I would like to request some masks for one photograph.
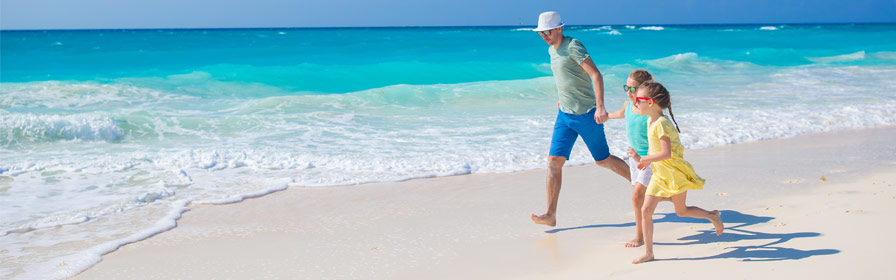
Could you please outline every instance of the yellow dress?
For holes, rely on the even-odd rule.
[[[648,122],[648,155],[658,154],[661,150],[660,138],[664,136],[668,137],[671,142],[671,158],[653,163],[653,176],[647,188],[646,194],[657,197],[668,197],[679,194],[691,189],[701,189],[705,182],[705,180],[697,175],[693,169],[692,165],[683,159],[683,147],[680,142],[678,133],[673,123],[666,116],[661,116],[651,124],[649,117],[646,121]]]

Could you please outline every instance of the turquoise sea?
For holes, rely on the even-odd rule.
[[[104,253],[171,228],[184,209],[200,203],[230,203],[294,186],[322,187],[487,172],[507,172],[544,167],[558,102],[546,45],[529,27],[329,28],[0,31],[0,278],[60,278],[76,274],[98,262]],[[630,70],[645,68],[670,89],[683,144],[693,149],[841,129],[896,125],[896,24],[850,24],[842,25],[760,25],[566,26],[564,33],[582,41],[605,77],[607,111],[619,110],[624,102],[623,84]],[[612,152],[621,157],[627,145],[622,121],[612,121],[605,126]],[[588,164],[590,157],[580,141],[568,164]]]

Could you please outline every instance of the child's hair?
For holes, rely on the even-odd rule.
[[[660,107],[664,109],[668,109],[673,122],[676,126],[676,130],[680,133],[680,130],[674,118],[671,107],[671,98],[670,94],[666,88],[660,83],[656,82],[644,82],[639,88],[639,90],[643,90],[647,93],[648,97],[652,98]]]
[[[641,69],[637,69],[633,71],[632,71],[629,77],[636,81],[639,85],[645,82],[649,82],[653,81],[653,77],[652,76],[647,70]]]

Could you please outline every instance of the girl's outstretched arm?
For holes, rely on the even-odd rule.
[[[646,168],[650,163],[660,161],[671,158],[671,141],[669,137],[665,136],[660,138],[661,150],[659,153],[650,155],[645,157],[641,157],[637,167],[640,169]]]
[[[625,117],[625,109],[628,104],[629,101],[625,101],[623,105],[623,108],[614,112],[608,114],[608,118],[611,119],[621,119]]]

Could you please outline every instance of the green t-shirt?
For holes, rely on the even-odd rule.
[[[582,43],[576,39],[567,36],[556,50],[551,46],[548,47],[551,60],[551,68],[554,75],[559,97],[561,111],[570,114],[581,115],[596,107],[595,95],[591,78],[581,66],[581,63],[590,57]]]

